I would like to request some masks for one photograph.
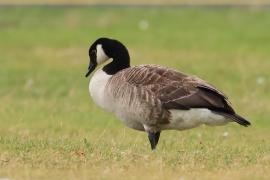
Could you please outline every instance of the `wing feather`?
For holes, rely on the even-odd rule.
[[[194,76],[189,76],[175,70],[154,65],[144,65],[140,66],[136,66],[123,71],[124,75],[131,74],[128,76],[121,76],[126,77],[125,81],[133,85],[133,86],[140,87],[144,90],[150,91],[149,93],[160,100],[164,108],[169,109],[178,109],[201,108],[207,108],[212,110],[228,112],[234,112],[227,100],[227,96],[213,86],[202,80]]]
[[[151,116],[156,118],[153,123],[160,121],[159,123],[169,123],[170,109],[176,109],[187,110],[191,108],[207,108],[217,113],[222,114],[228,114],[233,117],[235,113],[228,100],[227,96],[216,88],[208,83],[194,76],[189,76],[178,71],[171,69],[155,65],[142,65],[129,68],[125,69],[121,71],[114,75],[114,79],[120,79],[121,83],[124,83],[140,91],[139,98],[143,103],[147,104],[152,108],[151,112]],[[163,119],[158,120],[161,116]]]

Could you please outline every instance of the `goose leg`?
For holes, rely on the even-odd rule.
[[[153,132],[148,132],[148,137],[151,145],[151,149],[153,150],[157,147],[156,146],[158,143],[160,135],[160,132],[152,133]]]

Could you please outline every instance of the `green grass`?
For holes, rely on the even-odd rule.
[[[269,4],[269,0],[217,0],[219,1],[213,0],[204,0],[200,1],[194,0],[150,0],[146,1],[142,0],[45,0],[41,1],[35,0],[0,0],[0,4],[67,4],[65,3],[74,4],[166,4],[164,5],[173,4],[243,4],[260,5]]]
[[[28,8],[1,8],[0,13],[0,160],[0,177],[8,177],[12,179],[171,179],[266,179],[270,176],[270,133],[269,129],[270,93],[270,70],[270,12],[266,10],[247,9],[151,8],[49,8],[26,7]],[[129,49],[133,64],[159,64],[175,68],[190,74],[194,74],[214,84],[226,93],[238,112],[251,120],[252,126],[248,128],[241,127],[236,124],[215,128],[203,126],[196,129],[181,132],[173,131],[163,132],[157,151],[151,152],[146,134],[126,128],[112,115],[104,112],[93,103],[88,94],[88,79],[84,78],[88,63],[88,48],[93,41],[102,36],[113,37],[125,43]],[[146,20],[150,26],[144,31],[137,25]]]

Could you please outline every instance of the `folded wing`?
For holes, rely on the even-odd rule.
[[[173,109],[188,110],[192,108],[206,108],[210,110],[215,113],[219,114],[231,119],[240,124],[246,126],[251,125],[248,121],[243,118],[235,113],[229,102],[227,97],[220,91],[213,86],[206,82],[194,76],[189,76],[175,70],[154,65],[145,65],[141,66],[138,66],[128,69],[129,72],[124,72],[125,76],[122,76],[127,83],[143,90],[149,94],[154,98],[159,100],[161,104],[163,109],[168,110]],[[148,100],[150,104],[151,98],[147,98],[146,101]]]

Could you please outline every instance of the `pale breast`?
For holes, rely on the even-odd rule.
[[[122,82],[121,79],[115,79],[112,83],[111,79],[112,75],[108,75],[102,70],[97,70],[91,79],[89,85],[89,91],[92,98],[94,102],[102,108],[109,112],[111,112],[117,116],[121,121],[129,127],[138,130],[144,130],[142,125],[141,120],[150,115],[148,109],[143,106],[139,100],[135,89]]]
[[[111,111],[111,109],[109,107],[112,105],[110,104],[111,102],[106,98],[105,93],[105,88],[108,81],[111,77],[111,75],[106,74],[102,69],[98,69],[100,70],[97,70],[91,79],[89,85],[89,91],[92,98],[96,104],[105,109],[109,111]]]

